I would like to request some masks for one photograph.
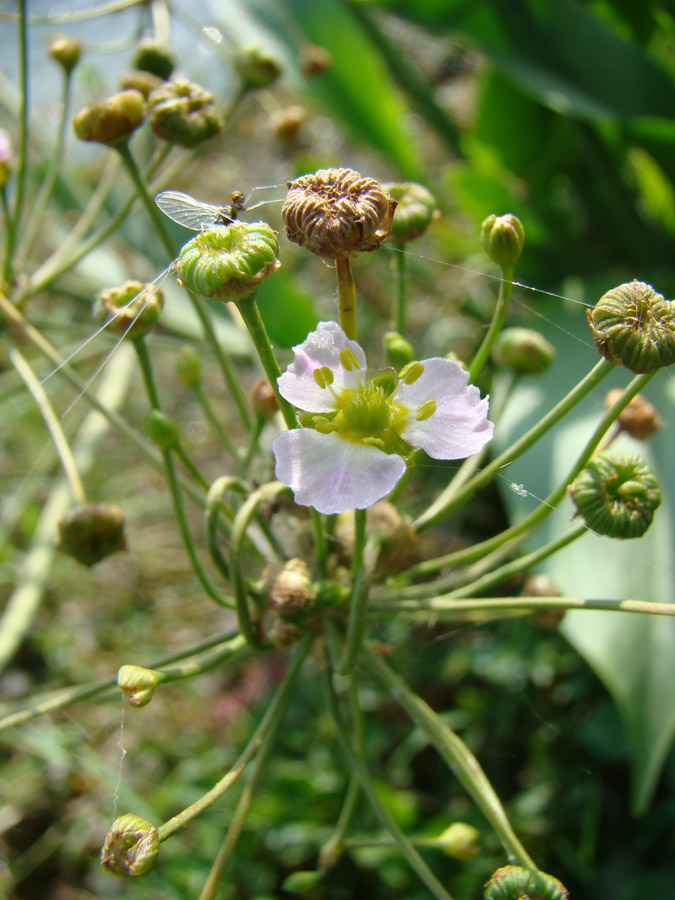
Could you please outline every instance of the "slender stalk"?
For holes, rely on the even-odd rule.
[[[336,268],[338,287],[338,300],[339,324],[349,339],[357,340],[356,293],[350,259],[337,259]]]
[[[458,599],[449,595],[440,595],[422,600],[392,600],[372,604],[370,611],[373,616],[380,615],[391,616],[392,612],[433,615],[448,613],[453,615],[474,612],[507,611],[545,611],[550,609],[567,610],[589,610],[670,616],[675,616],[675,604],[626,599],[622,600],[574,598],[564,596],[552,597],[533,597],[527,596],[466,598]]]
[[[358,510],[354,511],[354,522],[355,530],[351,572],[352,594],[346,642],[343,656],[339,669],[340,674],[346,675],[350,673],[358,661],[363,643],[367,620],[368,587],[365,576],[364,567],[364,552],[366,541],[366,510]]]
[[[215,481],[211,486],[207,495],[205,518],[206,544],[213,561],[225,579],[230,581],[230,568],[227,560],[220,548],[218,537],[219,529],[219,514],[222,510],[226,510],[224,500],[226,493],[230,490],[236,490],[245,494],[250,490],[245,482],[232,476],[223,476]]]
[[[13,226],[7,196],[6,184],[0,187],[0,203],[2,204],[3,220],[5,231],[4,253],[3,262],[3,273],[10,264],[13,242]]]
[[[407,301],[407,258],[404,247],[400,247],[400,252],[395,254],[394,261],[396,272],[396,292],[392,311],[391,322],[392,329],[404,337],[405,333],[405,325]]]
[[[423,731],[495,830],[510,858],[526,868],[537,871],[537,867],[514,833],[499,798],[473,754],[464,743],[439,717],[369,646],[365,644],[363,658],[370,672],[393,699]]]
[[[311,647],[311,638],[307,638],[298,653],[259,725],[246,747],[232,768],[203,796],[159,827],[159,841],[163,842],[210,806],[223,795],[240,776],[254,755],[258,752],[258,761],[265,760],[273,747],[275,739],[292,695],[292,690]]]
[[[208,421],[213,428],[224,447],[235,463],[243,476],[247,472],[250,459],[246,458],[242,461],[238,451],[229,437],[223,426],[216,416],[200,385],[192,385],[190,389]],[[252,457],[257,447],[257,440],[262,429],[255,422],[251,434],[249,449]]]
[[[18,159],[15,178],[15,193],[10,227],[7,233],[7,250],[4,266],[3,278],[5,282],[11,281],[14,249],[23,208],[27,163],[28,121],[29,95],[28,70],[28,40],[27,17],[27,0],[18,0],[18,40],[20,93],[19,102],[19,136]]]
[[[503,326],[511,294],[513,271],[513,265],[502,268],[497,302],[489,328],[469,367],[469,382],[474,383],[489,355],[496,338]]]
[[[145,182],[131,153],[127,142],[123,142],[115,147],[133,183],[137,193],[168,256],[173,259],[177,255],[177,250],[165,224],[165,219],[149,193]]]
[[[496,476],[500,469],[520,456],[559,421],[602,381],[613,369],[615,365],[602,358],[585,377],[545,416],[482,470],[466,482],[463,488],[458,491],[454,490],[451,483],[432,504],[412,525],[416,530],[421,531],[427,528],[461,505]]]
[[[86,494],[81,480],[67,439],[46,395],[34,373],[18,349],[14,346],[9,348],[9,357],[16,370],[20,375],[37,404],[58,454],[65,474],[77,503],[82,504],[86,503]]]
[[[353,749],[352,740],[342,717],[332,682],[332,670],[327,665],[323,674],[323,682],[329,711],[335,725],[339,742],[350,767],[357,777],[364,793],[374,813],[396,843],[400,851],[421,880],[437,900],[453,900],[452,896],[445,890],[411,842],[401,830],[379,797],[372,781],[368,767]]]

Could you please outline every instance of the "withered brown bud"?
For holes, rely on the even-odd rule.
[[[322,74],[332,66],[333,62],[333,58],[329,51],[321,45],[309,44],[303,47],[300,53],[300,66],[301,70],[306,77],[313,77]]]
[[[350,259],[362,252],[375,251],[390,234],[396,202],[375,179],[362,176],[352,169],[322,169],[288,183],[288,194],[282,209],[282,215],[288,238],[318,256],[327,259]]]
[[[254,384],[249,392],[249,397],[254,411],[257,416],[263,419],[270,419],[278,409],[278,401],[270,382],[265,378],[261,378]]]
[[[621,429],[637,440],[645,440],[661,428],[664,422],[654,406],[640,394],[637,394],[628,404],[618,417],[617,422]],[[609,390],[605,400],[605,408],[609,409],[623,393],[621,388]]]
[[[74,507],[58,522],[59,538],[59,549],[86,566],[92,566],[108,556],[127,549],[124,533],[124,515],[122,510],[115,505],[103,503],[89,503]]]
[[[279,141],[288,142],[295,140],[298,136],[303,124],[307,119],[308,114],[305,108],[298,105],[292,105],[276,111],[270,117],[269,123],[272,131],[275,136]]]
[[[310,601],[312,592],[312,582],[310,573],[306,565],[302,560],[295,558],[286,562],[281,570],[267,573],[268,578],[272,576],[269,582],[269,594],[273,608],[280,614],[285,615],[292,614],[302,611]]]

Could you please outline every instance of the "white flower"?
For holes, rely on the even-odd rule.
[[[478,388],[468,385],[468,372],[456,362],[441,357],[408,364],[398,375],[366,381],[366,356],[357,342],[349,339],[335,322],[321,322],[303,343],[294,348],[294,361],[278,379],[280,394],[296,407],[312,415],[303,417],[309,426],[284,432],[274,440],[273,449],[276,460],[276,477],[294,491],[296,504],[310,506],[327,515],[355,508],[365,509],[390,493],[406,469],[406,460],[414,448],[420,448],[434,459],[461,459],[478,451],[492,438],[493,426],[487,419],[488,399],[481,399]]]

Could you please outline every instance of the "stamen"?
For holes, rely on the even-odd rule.
[[[361,368],[360,364],[351,348],[346,347],[339,351],[339,358],[344,368],[348,371],[355,369],[357,370]]]
[[[431,417],[436,412],[437,406],[436,400],[433,398],[429,398],[419,405],[416,412],[416,421],[423,421]]]
[[[411,361],[402,368],[398,375],[399,379],[409,385],[415,382],[422,374],[424,370],[424,365],[419,361]]]
[[[328,434],[334,431],[333,423],[325,417],[315,417],[313,421],[314,426],[315,430],[323,434]]]

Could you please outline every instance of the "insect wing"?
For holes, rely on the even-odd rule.
[[[186,193],[175,191],[165,191],[157,194],[154,199],[157,205],[165,215],[178,224],[195,231],[199,231],[205,226],[213,225],[217,220],[220,214],[220,208],[214,205],[197,200]]]

